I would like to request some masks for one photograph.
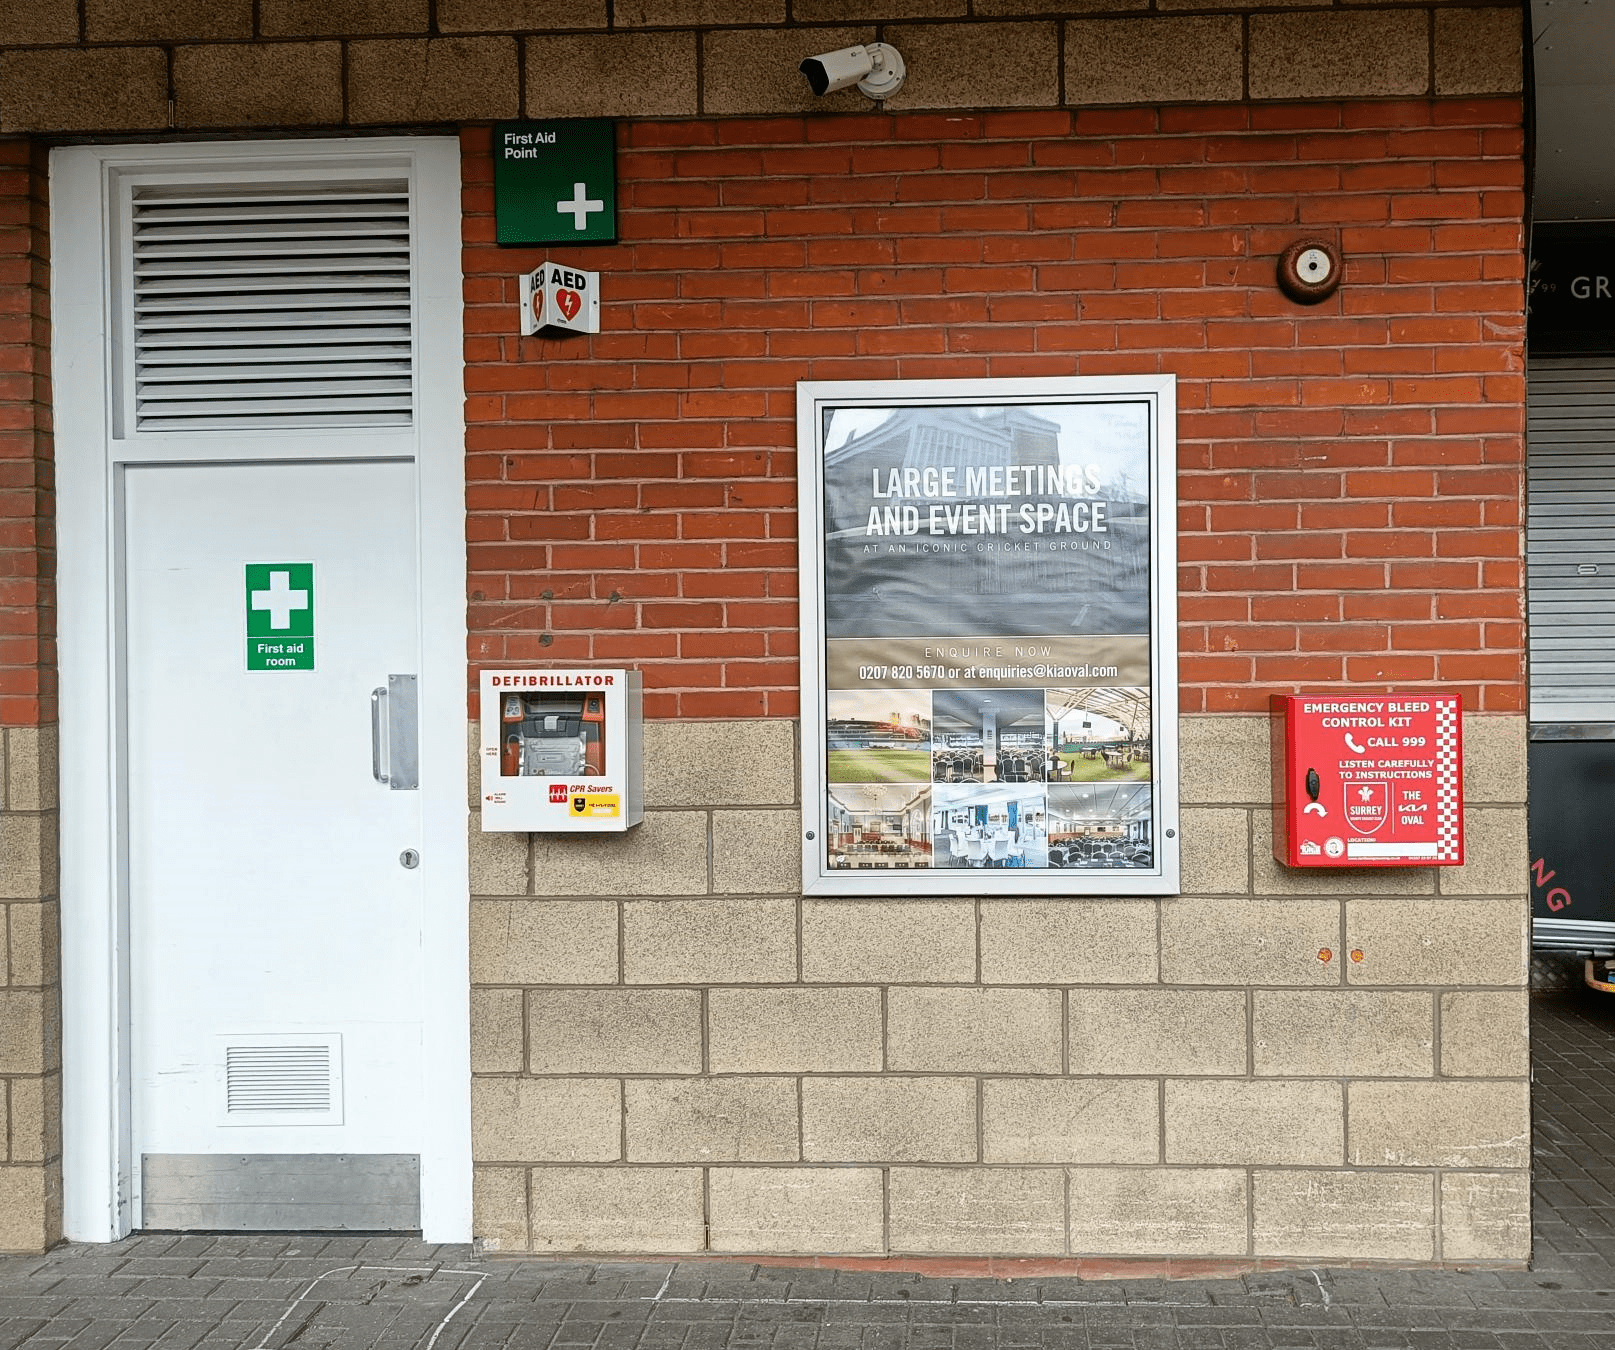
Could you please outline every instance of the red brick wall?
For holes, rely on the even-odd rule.
[[[45,150],[20,139],[0,139],[0,726],[36,726],[56,721],[54,589],[55,558],[49,358],[49,265]]]
[[[518,339],[516,281],[545,251],[495,247],[488,129],[464,133],[471,663],[615,662],[643,668],[650,716],[788,715],[797,712],[794,381],[1174,372],[1179,378],[1180,693],[1184,712],[1264,708],[1267,693],[1340,684],[1453,686],[1476,711],[1523,708],[1523,143],[1519,100],[1495,99],[623,124],[618,246],[548,252],[603,274],[602,332],[594,339]],[[1327,303],[1300,307],[1275,289],[1275,257],[1297,237],[1333,237],[1346,255],[1346,283]]]

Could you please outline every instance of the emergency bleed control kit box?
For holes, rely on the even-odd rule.
[[[642,730],[642,681],[637,670],[593,669],[487,670],[481,671],[481,786],[482,828],[485,832],[622,832],[640,823],[643,817]]]
[[[1455,866],[1464,863],[1462,788],[1461,704],[1456,694],[1336,694],[1275,696],[1271,700],[1274,809],[1274,856],[1280,862],[1297,868],[1418,866]]]

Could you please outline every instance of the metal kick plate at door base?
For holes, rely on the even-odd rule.
[[[404,868],[412,870],[418,868],[420,859],[418,852],[412,849],[405,849],[399,856],[400,863]]]

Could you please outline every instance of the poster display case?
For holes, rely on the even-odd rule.
[[[1089,379],[800,383],[798,389],[803,658],[804,890],[811,894],[1173,894],[1178,890],[1174,378],[1148,376]]]

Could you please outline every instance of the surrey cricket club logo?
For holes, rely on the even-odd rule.
[[[1389,784],[1383,780],[1350,784],[1346,788],[1347,809],[1346,814],[1351,828],[1362,835],[1374,834],[1383,826],[1389,815]]]

